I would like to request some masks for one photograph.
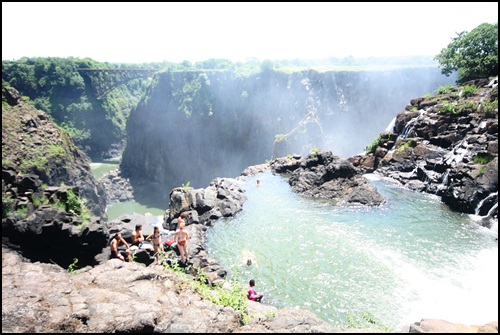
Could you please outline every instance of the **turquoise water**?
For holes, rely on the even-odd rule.
[[[304,198],[292,192],[286,179],[267,172],[249,178],[242,186],[248,199],[241,212],[233,218],[219,220],[208,232],[207,245],[209,254],[229,271],[229,279],[246,284],[253,277],[256,281],[256,292],[265,294],[263,302],[279,307],[296,306],[311,311],[334,326],[347,327],[362,313],[367,313],[375,319],[378,325],[396,330],[425,318],[436,318],[467,324],[482,324],[498,319],[498,252],[497,233],[476,224],[470,216],[451,211],[435,197],[410,191],[370,176],[372,183],[389,201],[379,208],[353,207],[333,207],[328,202]],[[244,264],[247,258],[253,259],[253,265],[249,267]],[[256,179],[262,180],[262,187],[256,187]]]

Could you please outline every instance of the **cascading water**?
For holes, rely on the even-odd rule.
[[[343,327],[352,326],[352,320],[366,313],[373,316],[379,324],[397,330],[408,324],[419,321],[423,318],[433,318],[466,324],[483,324],[498,319],[498,233],[476,224],[470,215],[453,212],[440,202],[437,196],[414,192],[373,177],[370,182],[389,200],[379,208],[333,206],[328,201],[305,198],[292,192],[285,178],[267,172],[248,178],[242,186],[248,199],[241,212],[234,217],[219,220],[208,230],[207,245],[209,254],[228,270],[228,279],[245,284],[252,278],[256,280],[256,292],[264,294],[264,303],[280,307],[295,306],[309,310],[333,325]],[[246,258],[252,258],[253,266],[246,266]],[[256,179],[262,180],[262,187],[255,187]]]

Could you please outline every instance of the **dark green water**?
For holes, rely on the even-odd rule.
[[[498,319],[498,254],[497,231],[481,227],[470,216],[452,212],[435,197],[410,191],[371,177],[371,181],[389,201],[380,208],[348,207],[333,207],[328,202],[306,199],[293,193],[285,179],[267,172],[248,179],[242,186],[248,199],[242,212],[232,218],[220,220],[208,231],[207,242],[210,255],[229,271],[229,279],[246,284],[253,277],[256,281],[256,292],[265,294],[264,303],[279,306],[297,306],[311,311],[332,325],[346,327],[357,323],[362,312],[376,319],[378,325],[397,330],[407,324],[419,321],[423,318],[437,318],[467,324],[482,324]],[[249,257],[255,263],[249,267],[243,264]],[[256,187],[256,179],[262,180],[262,187]]]
[[[109,222],[125,214],[134,214],[132,213],[143,214],[150,213],[156,216],[163,216],[164,212],[168,207],[168,204],[165,204],[165,208],[161,208],[149,205],[149,204],[132,201],[127,201],[108,205],[106,212],[107,212]],[[110,160],[112,161],[98,162],[94,162],[90,164],[94,177],[98,179],[107,173],[114,169],[119,168],[119,160]]]

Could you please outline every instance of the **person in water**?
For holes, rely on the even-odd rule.
[[[249,300],[252,300],[257,302],[261,302],[263,295],[261,294],[257,294],[254,289],[255,283],[254,279],[251,279],[249,282],[248,292],[248,296],[247,296]]]
[[[189,255],[188,254],[188,243],[190,239],[190,236],[188,232],[185,227],[186,226],[185,221],[181,221],[179,225],[179,229],[175,232],[174,239],[175,242],[177,242],[177,247],[179,250],[181,257],[181,263],[186,263],[188,259]]]
[[[146,238],[147,241],[152,241],[153,245],[153,249],[155,254],[156,262],[157,265],[160,265],[159,259],[159,255],[160,251],[163,255],[164,254],[164,250],[162,241],[161,240],[161,235],[160,230],[158,226],[155,226],[154,229],[153,233],[152,233],[147,237]]]
[[[261,185],[261,181],[259,180],[257,180],[256,185],[258,187],[262,186]]]

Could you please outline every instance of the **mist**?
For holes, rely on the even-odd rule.
[[[155,75],[145,97],[131,114],[127,124],[127,146],[123,154],[121,166],[122,170],[131,177],[142,177],[160,184],[166,198],[171,188],[186,185],[196,188],[205,188],[216,177],[237,177],[248,166],[264,163],[274,158],[295,154],[306,155],[313,149],[330,150],[335,154],[346,158],[361,153],[380,133],[384,131],[394,118],[411,100],[436,91],[439,86],[455,83],[456,77],[441,75],[439,68],[408,68],[396,70],[357,72],[328,72],[320,73],[312,70],[288,74],[269,70],[245,78],[232,72],[201,71],[177,72],[166,71]]]

